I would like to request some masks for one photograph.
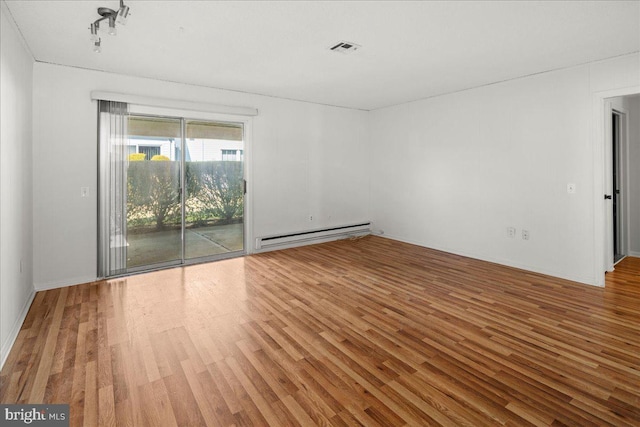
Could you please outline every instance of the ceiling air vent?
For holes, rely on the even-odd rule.
[[[342,41],[338,43],[329,48],[331,50],[335,52],[345,53],[352,53],[361,48],[361,45],[356,44],[351,42]]]

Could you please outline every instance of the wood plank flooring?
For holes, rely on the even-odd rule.
[[[640,259],[625,259],[607,279],[607,288],[591,287],[376,237],[367,237],[257,255],[38,293],[0,377],[0,400],[4,403],[70,403],[73,426],[429,426],[640,426]]]

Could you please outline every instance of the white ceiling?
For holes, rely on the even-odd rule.
[[[102,35],[102,54],[93,53],[87,26],[98,17],[96,8],[102,6],[118,9],[118,1],[7,1],[8,9],[37,61],[227,89],[332,105],[368,110],[635,52],[640,51],[640,1],[620,1],[402,2],[337,2],[281,2],[153,1],[125,0],[132,12],[127,27],[118,26],[118,36]],[[362,45],[361,49],[349,55],[332,52],[328,48],[342,39]]]

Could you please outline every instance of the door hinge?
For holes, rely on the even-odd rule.
[[[606,195],[605,193],[604,198],[605,200],[609,200],[612,199],[612,195]]]

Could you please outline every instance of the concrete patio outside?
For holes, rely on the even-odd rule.
[[[181,233],[179,229],[171,230],[154,231],[145,233],[130,233],[127,237],[128,246],[127,251],[127,268],[131,268],[171,261],[181,259]],[[217,225],[185,229],[185,259],[190,259],[217,255],[235,251],[243,250],[244,231],[242,222],[236,224]]]

